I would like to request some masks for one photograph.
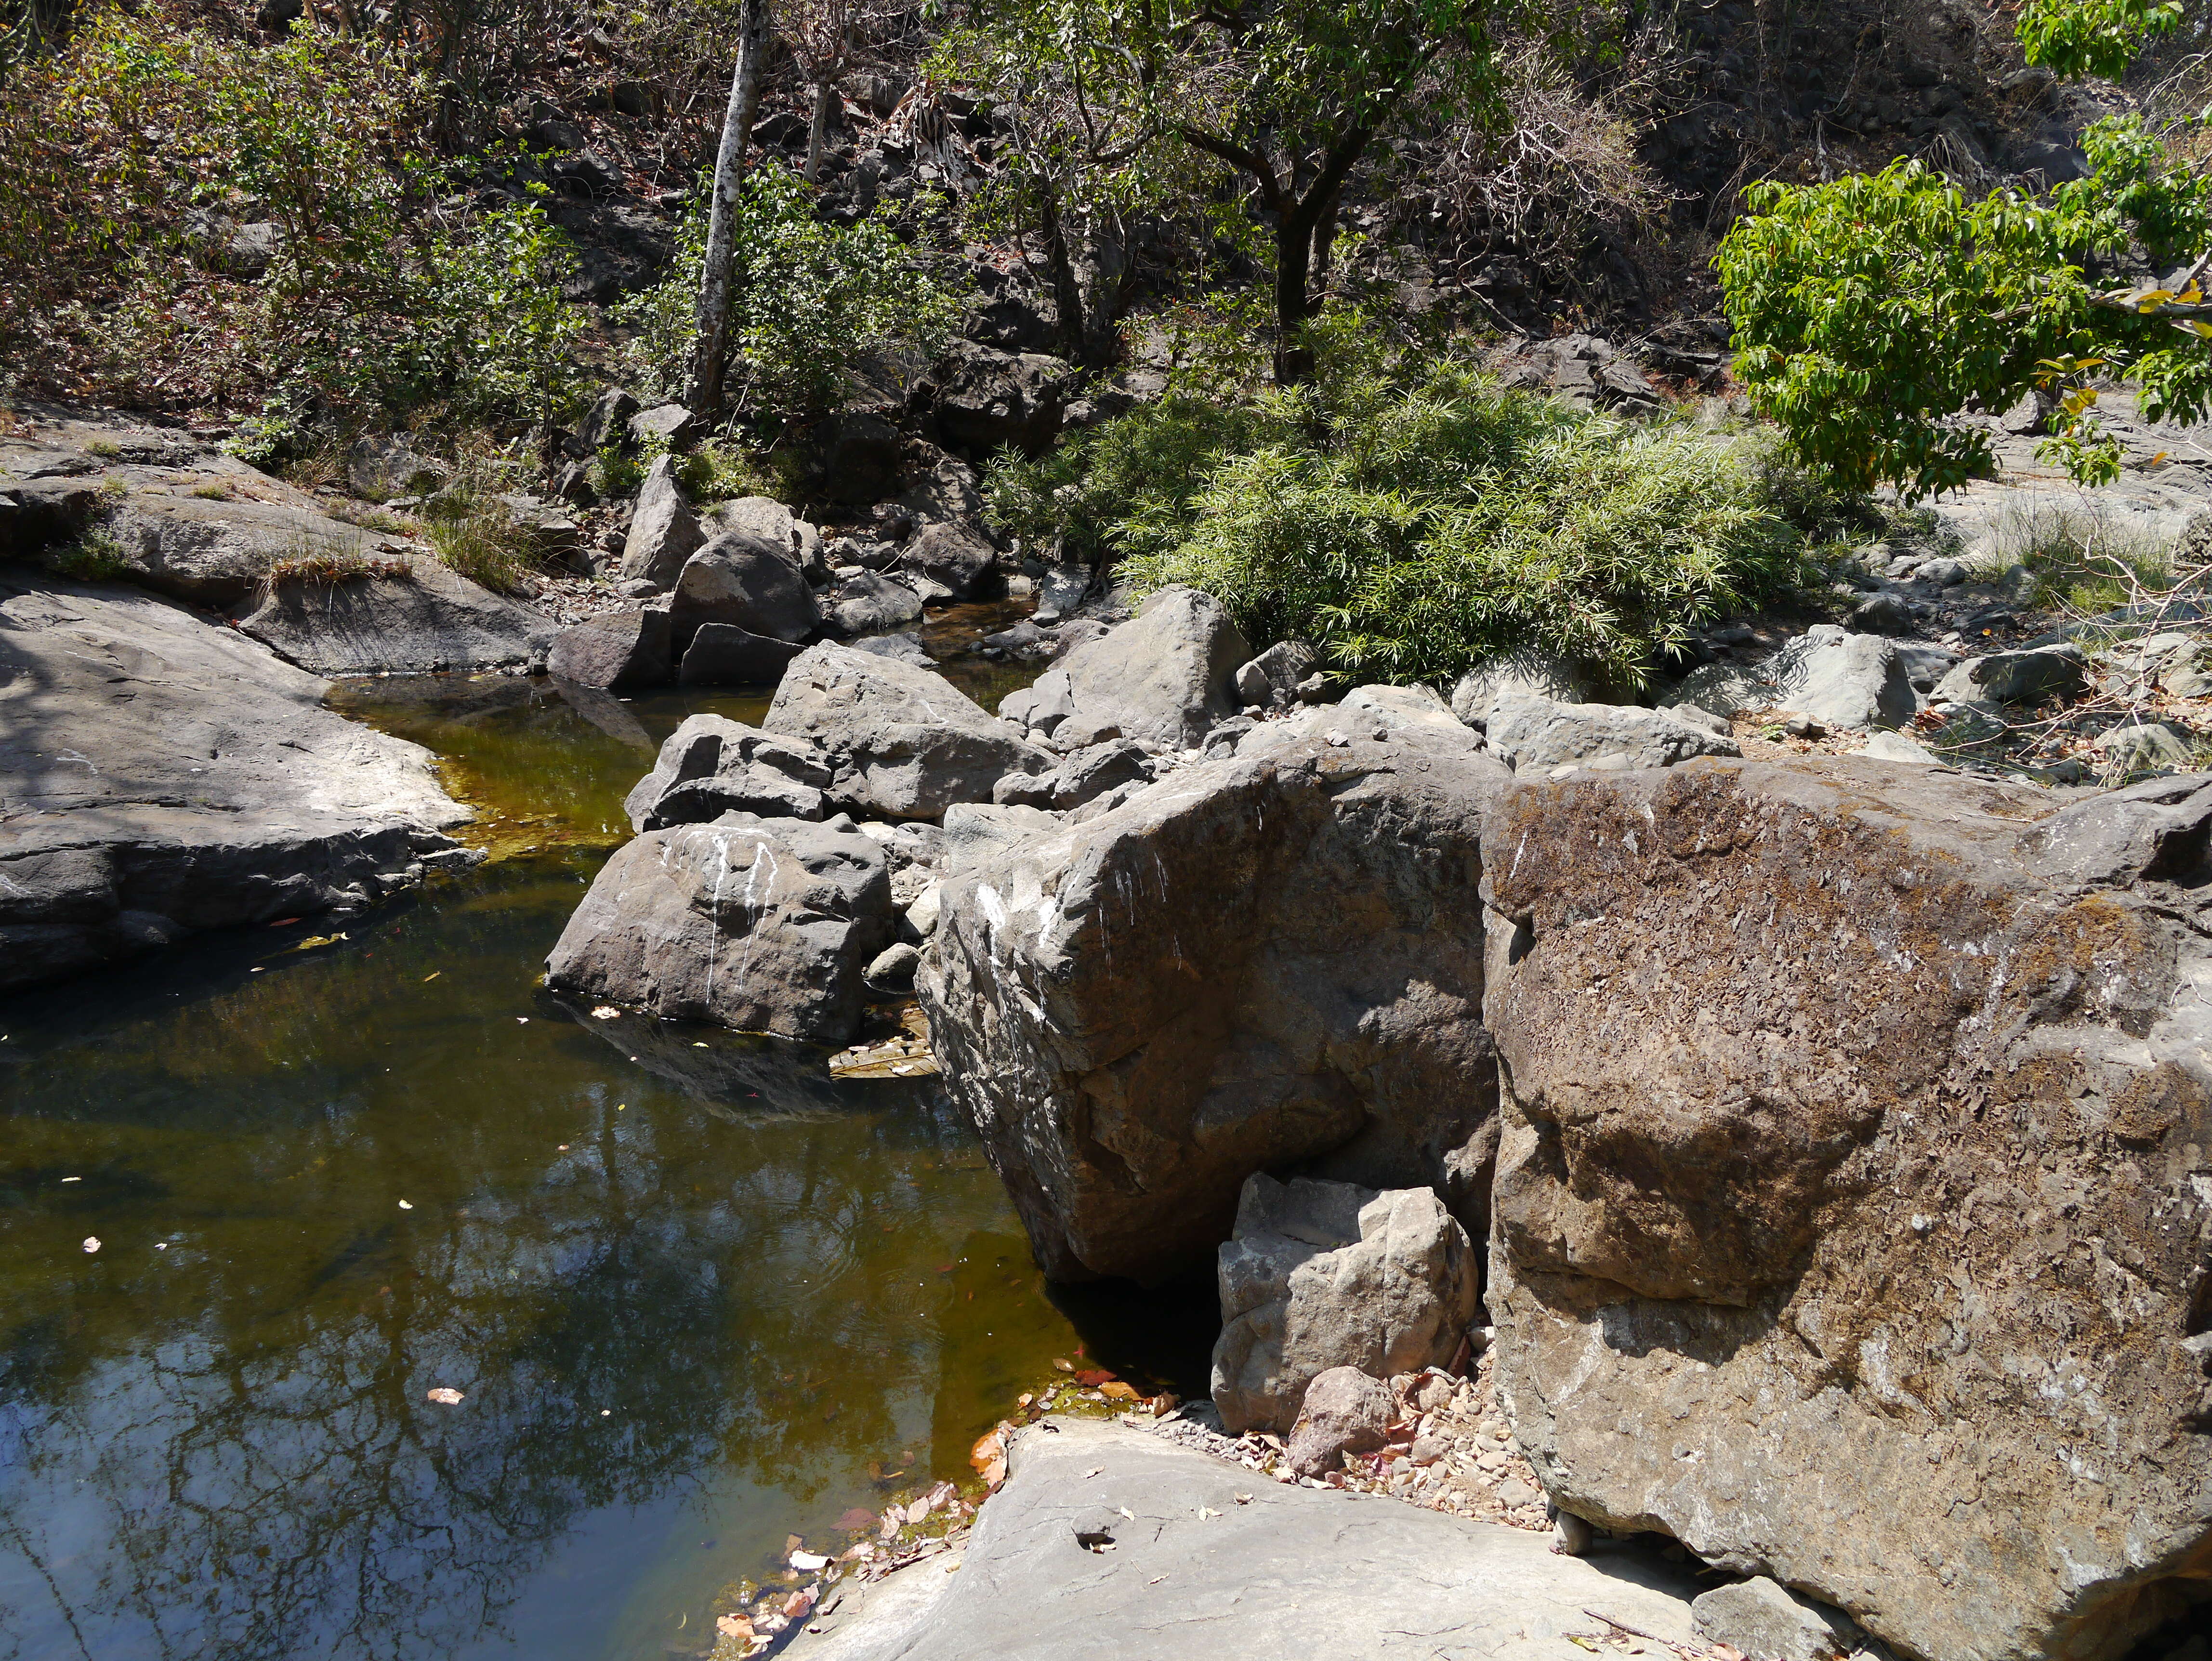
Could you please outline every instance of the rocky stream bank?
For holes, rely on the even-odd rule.
[[[978,530],[964,586],[1039,602],[985,649],[1042,671],[986,708],[938,674],[909,625],[955,587],[969,506],[872,541],[741,499],[706,525],[672,479],[648,485],[617,552],[536,597],[577,622],[415,569],[428,555],[174,441],[52,429],[9,441],[11,534],[100,517],[118,552],[98,572],[9,568],[0,980],[18,986],[118,960],[193,929],[365,906],[471,854],[425,752],[324,710],[318,666],[548,667],[586,703],[639,684],[774,684],[759,724],[696,715],[666,741],[625,804],[630,826],[547,959],[547,987],[584,1007],[851,1047],[886,1002],[917,999],[927,1038],[847,1049],[842,1068],[943,1073],[1054,1279],[1159,1280],[1211,1264],[1222,1302],[1211,1401],[1115,1429],[1049,1415],[998,1433],[998,1492],[966,1541],[844,1603],[865,1556],[795,1548],[818,1590],[723,1638],[745,1654],[799,1627],[836,1655],[1126,1654],[1133,1630],[1163,1653],[1278,1654],[1320,1627],[1345,1654],[1634,1652],[2105,1661],[2199,1613],[2212,1562],[2206,1415],[2212,1064],[2203,1017],[2212,777],[2192,770],[2202,693],[2195,616],[2037,617],[2011,574],[1926,546],[1864,550],[1847,623],[1709,630],[1700,665],[1645,704],[1606,703],[1565,663],[1515,659],[1443,688],[1328,685],[1304,642],[1248,641],[1206,595],[1168,588],[1136,606],[1099,573],[1018,563]],[[299,580],[258,527],[270,515],[364,563]]]

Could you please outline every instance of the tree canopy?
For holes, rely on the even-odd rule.
[[[2003,187],[1978,199],[1917,161],[1817,186],[1756,185],[1716,259],[1744,381],[1756,406],[1781,424],[1796,454],[1857,487],[1892,482],[1913,498],[1994,472],[1990,434],[1954,418],[1973,408],[2001,411],[2039,392],[2049,406],[2045,454],[2086,483],[2114,476],[2120,449],[2094,413],[2100,386],[2130,381],[2149,417],[2194,422],[2212,411],[2212,182],[2138,114],[2101,119],[2082,135],[2087,175],[2036,193]],[[2118,75],[2145,43],[2178,26],[2179,6],[2137,0],[2030,0],[2016,27],[2030,62],[2066,75]]]

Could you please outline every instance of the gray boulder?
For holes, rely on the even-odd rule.
[[[1742,714],[1772,707],[1780,691],[1771,676],[1757,668],[1731,662],[1717,662],[1698,666],[1682,679],[1674,695],[1677,703],[1692,705],[1725,721]]]
[[[1525,648],[1488,661],[1462,677],[1455,686],[1449,703],[1455,715],[1465,723],[1479,729],[1486,724],[1491,709],[1499,698],[1509,694],[1533,695],[1565,704],[1588,702],[1595,688],[1587,674],[1571,660],[1534,648]]]
[[[705,623],[697,626],[684,652],[676,678],[684,685],[774,685],[802,648],[793,642],[762,636],[732,624]]]
[[[2051,696],[2069,696],[2081,690],[2086,679],[2087,659],[2081,648],[2070,642],[2029,649],[1994,653],[1962,661],[1943,676],[1936,690],[1936,698],[1961,703],[1984,702],[2001,703],[2033,703]]]
[[[1042,774],[1010,774],[994,788],[993,801],[1063,811],[1081,807],[1121,786],[1152,782],[1157,770],[1152,757],[1139,745],[1127,740],[1113,740],[1070,754],[1051,770]]]
[[[1073,563],[1060,563],[1048,567],[1039,584],[1037,603],[1033,619],[1041,625],[1054,624],[1073,612],[1082,602],[1092,579],[1089,567]]]
[[[1360,722],[1385,735],[1418,727],[1456,743],[1474,747],[1482,741],[1455,714],[1442,697],[1429,686],[1371,684],[1353,688],[1334,708],[1330,716],[1338,726]]]
[[[579,440],[586,450],[594,453],[606,447],[621,446],[628,441],[628,422],[641,411],[637,399],[623,388],[609,387],[595,399],[580,422],[577,431]]]
[[[950,520],[925,526],[902,553],[902,565],[916,575],[939,586],[954,597],[970,597],[986,584],[994,568],[998,554],[989,540],[969,521]]]
[[[1196,589],[1174,586],[1151,595],[1133,620],[1068,653],[1057,662],[1054,672],[1063,677],[1073,712],[1053,735],[1060,747],[1081,747],[1114,737],[1162,743],[1180,748],[1197,745],[1212,725],[1237,713],[1232,677],[1252,654],[1220,602]]]
[[[1054,757],[1023,741],[939,675],[918,666],[824,642],[802,654],[787,668],[763,725],[769,733],[817,745],[834,771],[827,794],[835,803],[870,817],[935,819],[956,801],[988,801],[998,780],[1010,772],[1043,772]]]
[[[236,465],[202,468],[212,484],[233,492],[226,500],[195,496],[178,488],[140,489],[103,502],[107,532],[122,557],[124,575],[157,592],[210,606],[233,608],[248,604],[264,591],[272,569],[319,561],[337,567],[357,566],[365,561],[391,562],[405,553],[401,546],[325,514],[313,499]]]
[[[617,575],[623,581],[649,581],[664,588],[673,586],[689,557],[703,545],[707,538],[674,476],[675,457],[665,453],[654,459],[643,482],[627,535]]]
[[[924,648],[918,631],[908,630],[894,634],[865,636],[846,642],[851,649],[896,660],[925,668],[933,669],[939,666]]]
[[[665,684],[671,678],[672,661],[668,613],[664,610],[647,609],[605,614],[561,630],[551,641],[547,653],[547,673],[577,684],[607,691]]]
[[[236,619],[239,629],[313,673],[334,676],[416,672],[542,663],[557,628],[550,618],[508,597],[493,593],[428,556],[407,556],[392,562],[406,575],[373,575],[337,581],[294,581],[267,587],[252,610]]]
[[[2173,770],[2191,766],[2200,742],[2197,735],[2175,721],[2160,721],[2146,722],[2132,722],[2111,728],[2094,740],[2094,745],[2115,771],[2124,776],[2152,770]]]
[[[1247,708],[1288,709],[1298,702],[1298,687],[1318,667],[1319,655],[1311,644],[1297,639],[1279,642],[1237,670],[1233,681],[1239,697]]]
[[[836,592],[832,615],[836,630],[846,635],[876,635],[904,629],[922,618],[923,608],[920,596],[909,587],[872,572],[865,571],[844,582]]]
[[[1224,1328],[1213,1348],[1211,1393],[1225,1429],[1233,1434],[1252,1428],[1290,1432],[1313,1381],[1331,1368],[1349,1366],[1378,1378],[1449,1363],[1475,1313],[1479,1294],[1477,1259],[1466,1232],[1431,1189],[1377,1191],[1346,1183],[1296,1179],[1286,1184],[1257,1172],[1243,1184],[1233,1238],[1218,1250],[1218,1277]]]
[[[1759,1661],[1843,1661],[1856,1649],[1860,1634],[1855,1623],[1835,1611],[1827,1610],[1761,1576],[1714,1589],[1699,1596],[1692,1605],[1692,1625],[1697,1635],[1710,1643],[1724,1643]]]
[[[979,459],[1010,447],[1031,455],[1041,454],[1059,432],[1074,369],[1062,359],[1034,353],[1011,354],[963,343],[941,368],[936,413],[947,446],[967,450]]]
[[[1321,1477],[1341,1467],[1345,1455],[1376,1451],[1387,1445],[1389,1428],[1397,1417],[1398,1405],[1389,1387],[1355,1366],[1332,1366],[1316,1376],[1309,1386],[1287,1440],[1286,1460],[1295,1474],[1304,1477]]]
[[[1489,816],[1485,897],[1494,915],[1485,1009],[1504,1066],[1489,1289],[1500,1396],[1512,1402],[1517,1439],[1555,1503],[1603,1528],[1665,1530],[1717,1567],[1769,1577],[1839,1609],[1907,1653],[1966,1661],[2106,1660],[2200,1600],[2207,1536],[2203,1251],[2212,1215],[2196,1151],[2212,1145],[2212,1017],[2197,991],[2212,966],[2197,919],[2212,819],[2212,780],[2200,776],[2064,805],[2041,789],[1843,757],[1779,766],[1729,762],[1518,787]]]
[[[960,803],[947,807],[942,821],[942,837],[938,862],[941,873],[947,877],[990,866],[1005,850],[1030,839],[1058,832],[1064,822],[1049,810],[1022,805]]]
[[[1813,718],[1829,727],[1856,731],[1905,725],[1916,712],[1917,704],[1905,663],[1893,642],[1876,635],[1850,633],[1834,624],[1820,624],[1783,646],[1762,667],[1776,689],[1776,705]]]
[[[710,541],[726,536],[741,536],[775,550],[796,567],[811,585],[825,585],[830,579],[819,527],[793,514],[787,505],[766,496],[748,496],[721,502],[702,516],[702,527]]]
[[[453,478],[451,465],[415,449],[410,435],[403,431],[383,438],[367,434],[356,440],[347,451],[344,464],[347,481],[356,496],[379,502],[395,496],[428,496],[445,486]]]
[[[1495,1074],[1480,1017],[1482,983],[1480,918],[1468,903],[1482,813],[1508,776],[1494,761],[1411,731],[1389,742],[1313,740],[1182,769],[1090,823],[1039,829],[964,869],[948,857],[937,932],[916,985],[951,1086],[1009,1189],[1047,1274],[1065,1281],[1115,1275],[1149,1281],[1206,1262],[1230,1232],[1244,1179],[1262,1168],[1382,1187],[1437,1186],[1472,1235],[1483,1231]],[[1003,806],[960,814],[1036,812]]]
[[[702,713],[688,718],[660,747],[653,770],[632,788],[624,803],[633,830],[642,832],[682,824],[708,823],[732,811],[767,818],[821,818],[825,812],[821,788],[830,782],[830,772],[811,746],[777,739],[722,716]]]
[[[640,1008],[662,1019],[708,1020],[737,1030],[828,1043],[847,1043],[858,1032],[865,1001],[863,971],[889,940],[893,913],[883,850],[844,818],[819,823],[732,813],[710,824],[690,824],[644,833],[617,850],[602,870],[546,960],[548,989]]]
[[[1719,735],[1662,711],[1607,704],[1560,704],[1526,693],[1505,692],[1493,701],[1486,723],[1489,749],[1519,774],[1540,774],[1567,765],[1602,768],[1664,768],[1696,756],[1738,756],[1741,751],[1732,738]]]
[[[888,946],[868,964],[864,978],[869,987],[885,991],[902,992],[910,989],[920,957],[917,948],[909,943],[899,942]]]
[[[791,557],[746,532],[725,534],[695,554],[684,564],[669,606],[676,641],[686,646],[701,624],[714,623],[733,625],[751,634],[793,643],[802,642],[818,630],[823,619],[814,596]]]

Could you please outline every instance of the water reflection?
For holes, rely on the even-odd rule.
[[[364,917],[208,935],[128,969],[0,1002],[0,1661],[153,1657],[635,1661],[707,1652],[716,1590],[778,1561],[787,1533],[834,1543],[840,1514],[964,1468],[967,1447],[1056,1356],[1084,1353],[1190,1390],[1211,1336],[1203,1308],[1095,1289],[1048,1299],[997,1180],[927,1080],[836,1083],[810,1052],[564,1007],[535,983],[546,951],[624,825],[619,804],[655,745],[695,708],[757,721],[759,697],[575,701],[544,681],[449,677],[349,688],[342,703],[441,752],[453,788],[483,807],[502,860]],[[433,1386],[463,1391],[458,1407],[426,1401]]]
[[[867,1469],[951,1464],[1018,1386],[1081,1339],[1042,1295],[1001,1194],[964,1132],[921,1086],[841,1086],[754,1057],[730,1119],[705,1112],[697,1079],[669,1086],[533,988],[532,972],[589,870],[559,861],[498,865],[308,953],[286,949],[305,928],[214,939],[138,973],[16,1000],[1,1010],[0,1113],[0,1656],[445,1657],[473,1653],[656,1657],[680,1630],[699,1634],[714,1588],[766,1566],[788,1530],[823,1537],[842,1511],[879,1498]],[[456,1409],[425,1401],[433,1385],[465,1392]]]

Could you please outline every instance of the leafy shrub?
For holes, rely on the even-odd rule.
[[[109,4],[86,14],[60,52],[18,66],[0,88],[0,345],[30,387],[156,406],[238,406],[278,395],[241,436],[242,450],[278,451],[309,399],[366,416],[437,401],[464,413],[549,414],[572,393],[564,359],[582,314],[557,297],[572,252],[534,205],[471,215],[436,207],[460,181],[434,157],[434,89],[407,46],[302,25],[266,46],[197,27],[158,2],[137,10]],[[276,228],[264,274],[246,277],[231,240],[246,219]]]
[[[613,500],[631,496],[641,489],[646,468],[617,445],[607,445],[598,450],[587,469],[587,479],[593,491],[602,499]]]
[[[729,362],[724,383],[740,413],[770,420],[817,417],[837,405],[847,374],[864,355],[908,347],[933,350],[949,335],[957,312],[950,292],[921,265],[879,215],[842,228],[815,216],[813,188],[775,161],[768,161],[744,177],[737,204]],[[704,179],[678,229],[676,260],[667,279],[618,308],[618,317],[638,332],[631,350],[638,378],[661,395],[680,396],[695,350],[697,301],[704,259],[710,181]]]
[[[990,480],[994,510],[1009,531],[1079,557],[1118,557],[1139,591],[1188,582],[1222,599],[1255,646],[1293,635],[1314,640],[1341,674],[1443,684],[1489,655],[1530,644],[1575,656],[1620,685],[1634,686],[1702,620],[1791,592],[1807,579],[1804,484],[1757,451],[1669,423],[1633,424],[1486,384],[1466,364],[1448,361],[1402,378],[1370,350],[1324,364],[1318,385],[1221,406],[1184,394],[1132,412],[1036,462],[1002,459]]]
[[[58,573],[82,581],[111,581],[123,576],[130,569],[127,553],[118,540],[103,526],[94,526],[82,532],[76,539],[49,555],[46,563]]]
[[[750,496],[781,496],[775,478],[750,453],[725,440],[710,438],[678,459],[676,471],[679,483],[696,503],[706,505]]]

